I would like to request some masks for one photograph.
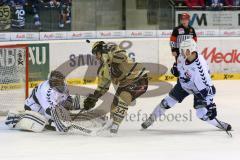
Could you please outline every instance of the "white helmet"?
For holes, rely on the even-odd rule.
[[[190,55],[186,55],[186,51],[189,50],[190,52],[191,53],[195,51],[196,53],[197,51],[197,46],[196,42],[192,39],[188,39],[184,40],[182,43],[181,41],[180,48],[180,52],[185,58]]]

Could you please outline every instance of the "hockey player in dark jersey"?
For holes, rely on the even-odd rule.
[[[25,26],[25,20],[26,16],[25,7],[25,2],[26,4],[25,0],[10,0],[12,13],[12,25],[11,23],[12,28],[17,29],[23,29]]]
[[[127,114],[128,106],[129,108],[130,103],[140,96],[145,93],[148,87],[148,71],[139,63],[135,63],[130,60],[126,54],[126,51],[120,47],[116,45],[109,45],[102,41],[97,41],[93,46],[92,52],[101,63],[101,64],[98,70],[98,77],[99,83],[97,88],[93,94],[90,94],[84,102],[84,109],[88,110],[94,107],[99,98],[105,94],[109,89],[111,82],[118,86],[112,105],[111,104],[110,119],[111,119],[109,125],[110,129],[110,133],[116,134],[120,125]]]
[[[11,9],[9,5],[9,1],[7,0],[1,0],[0,3],[0,12],[1,10],[0,19],[0,31],[6,30],[10,29],[11,25]]]

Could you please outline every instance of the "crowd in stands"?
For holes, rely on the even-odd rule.
[[[27,27],[26,23],[27,21],[31,21],[31,22],[34,26],[40,30],[43,23],[48,23],[43,21],[42,21],[40,12],[44,10],[42,9],[47,8],[50,10],[54,8],[58,13],[58,18],[55,23],[57,24],[59,28],[64,28],[65,25],[71,23],[71,0],[0,0],[0,31],[22,30]]]
[[[227,8],[229,8],[227,9],[234,7],[238,8],[238,5],[240,8],[240,0],[175,0],[176,7],[177,6],[186,6],[191,9],[196,9],[200,7],[201,8],[220,9]]]

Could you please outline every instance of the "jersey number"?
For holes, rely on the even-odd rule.
[[[19,9],[17,10],[16,10],[15,14],[17,15],[17,19],[20,20],[24,20],[25,12],[23,9]]]
[[[0,8],[0,19],[5,19],[10,17],[10,12],[9,8],[1,7]]]

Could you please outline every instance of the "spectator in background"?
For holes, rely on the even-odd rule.
[[[214,9],[221,9],[223,7],[224,1],[225,0],[209,0],[209,5]]]
[[[42,26],[40,19],[39,13],[40,9],[40,4],[43,2],[40,0],[27,0],[27,2],[26,0],[27,4],[25,4],[31,8],[32,15],[33,13],[34,21],[34,26],[40,30],[41,30],[41,24]]]
[[[10,0],[12,15],[11,20],[12,18],[12,22],[11,26],[14,30],[17,29],[24,29],[25,25],[25,20],[26,16],[25,9],[25,0]]]
[[[193,9],[194,6],[200,6],[205,7],[205,3],[204,0],[184,0],[185,4],[191,9]]]
[[[230,7],[234,6],[233,5],[233,0],[225,0],[225,4],[223,5]]]
[[[64,28],[65,24],[70,24],[71,22],[71,6],[72,0],[57,0],[60,2],[59,19],[59,28]]]
[[[186,0],[175,0],[176,7],[177,6],[185,6],[185,5],[184,1]]]
[[[240,0],[233,0],[233,6],[240,6]]]
[[[6,30],[10,29],[11,25],[11,9],[9,5],[9,1],[7,0],[0,0],[0,31]]]
[[[51,0],[50,3],[50,4],[53,8],[54,6],[58,8],[59,8],[59,28],[64,28],[65,26],[65,24],[70,24],[71,22],[71,6],[72,0]]]

